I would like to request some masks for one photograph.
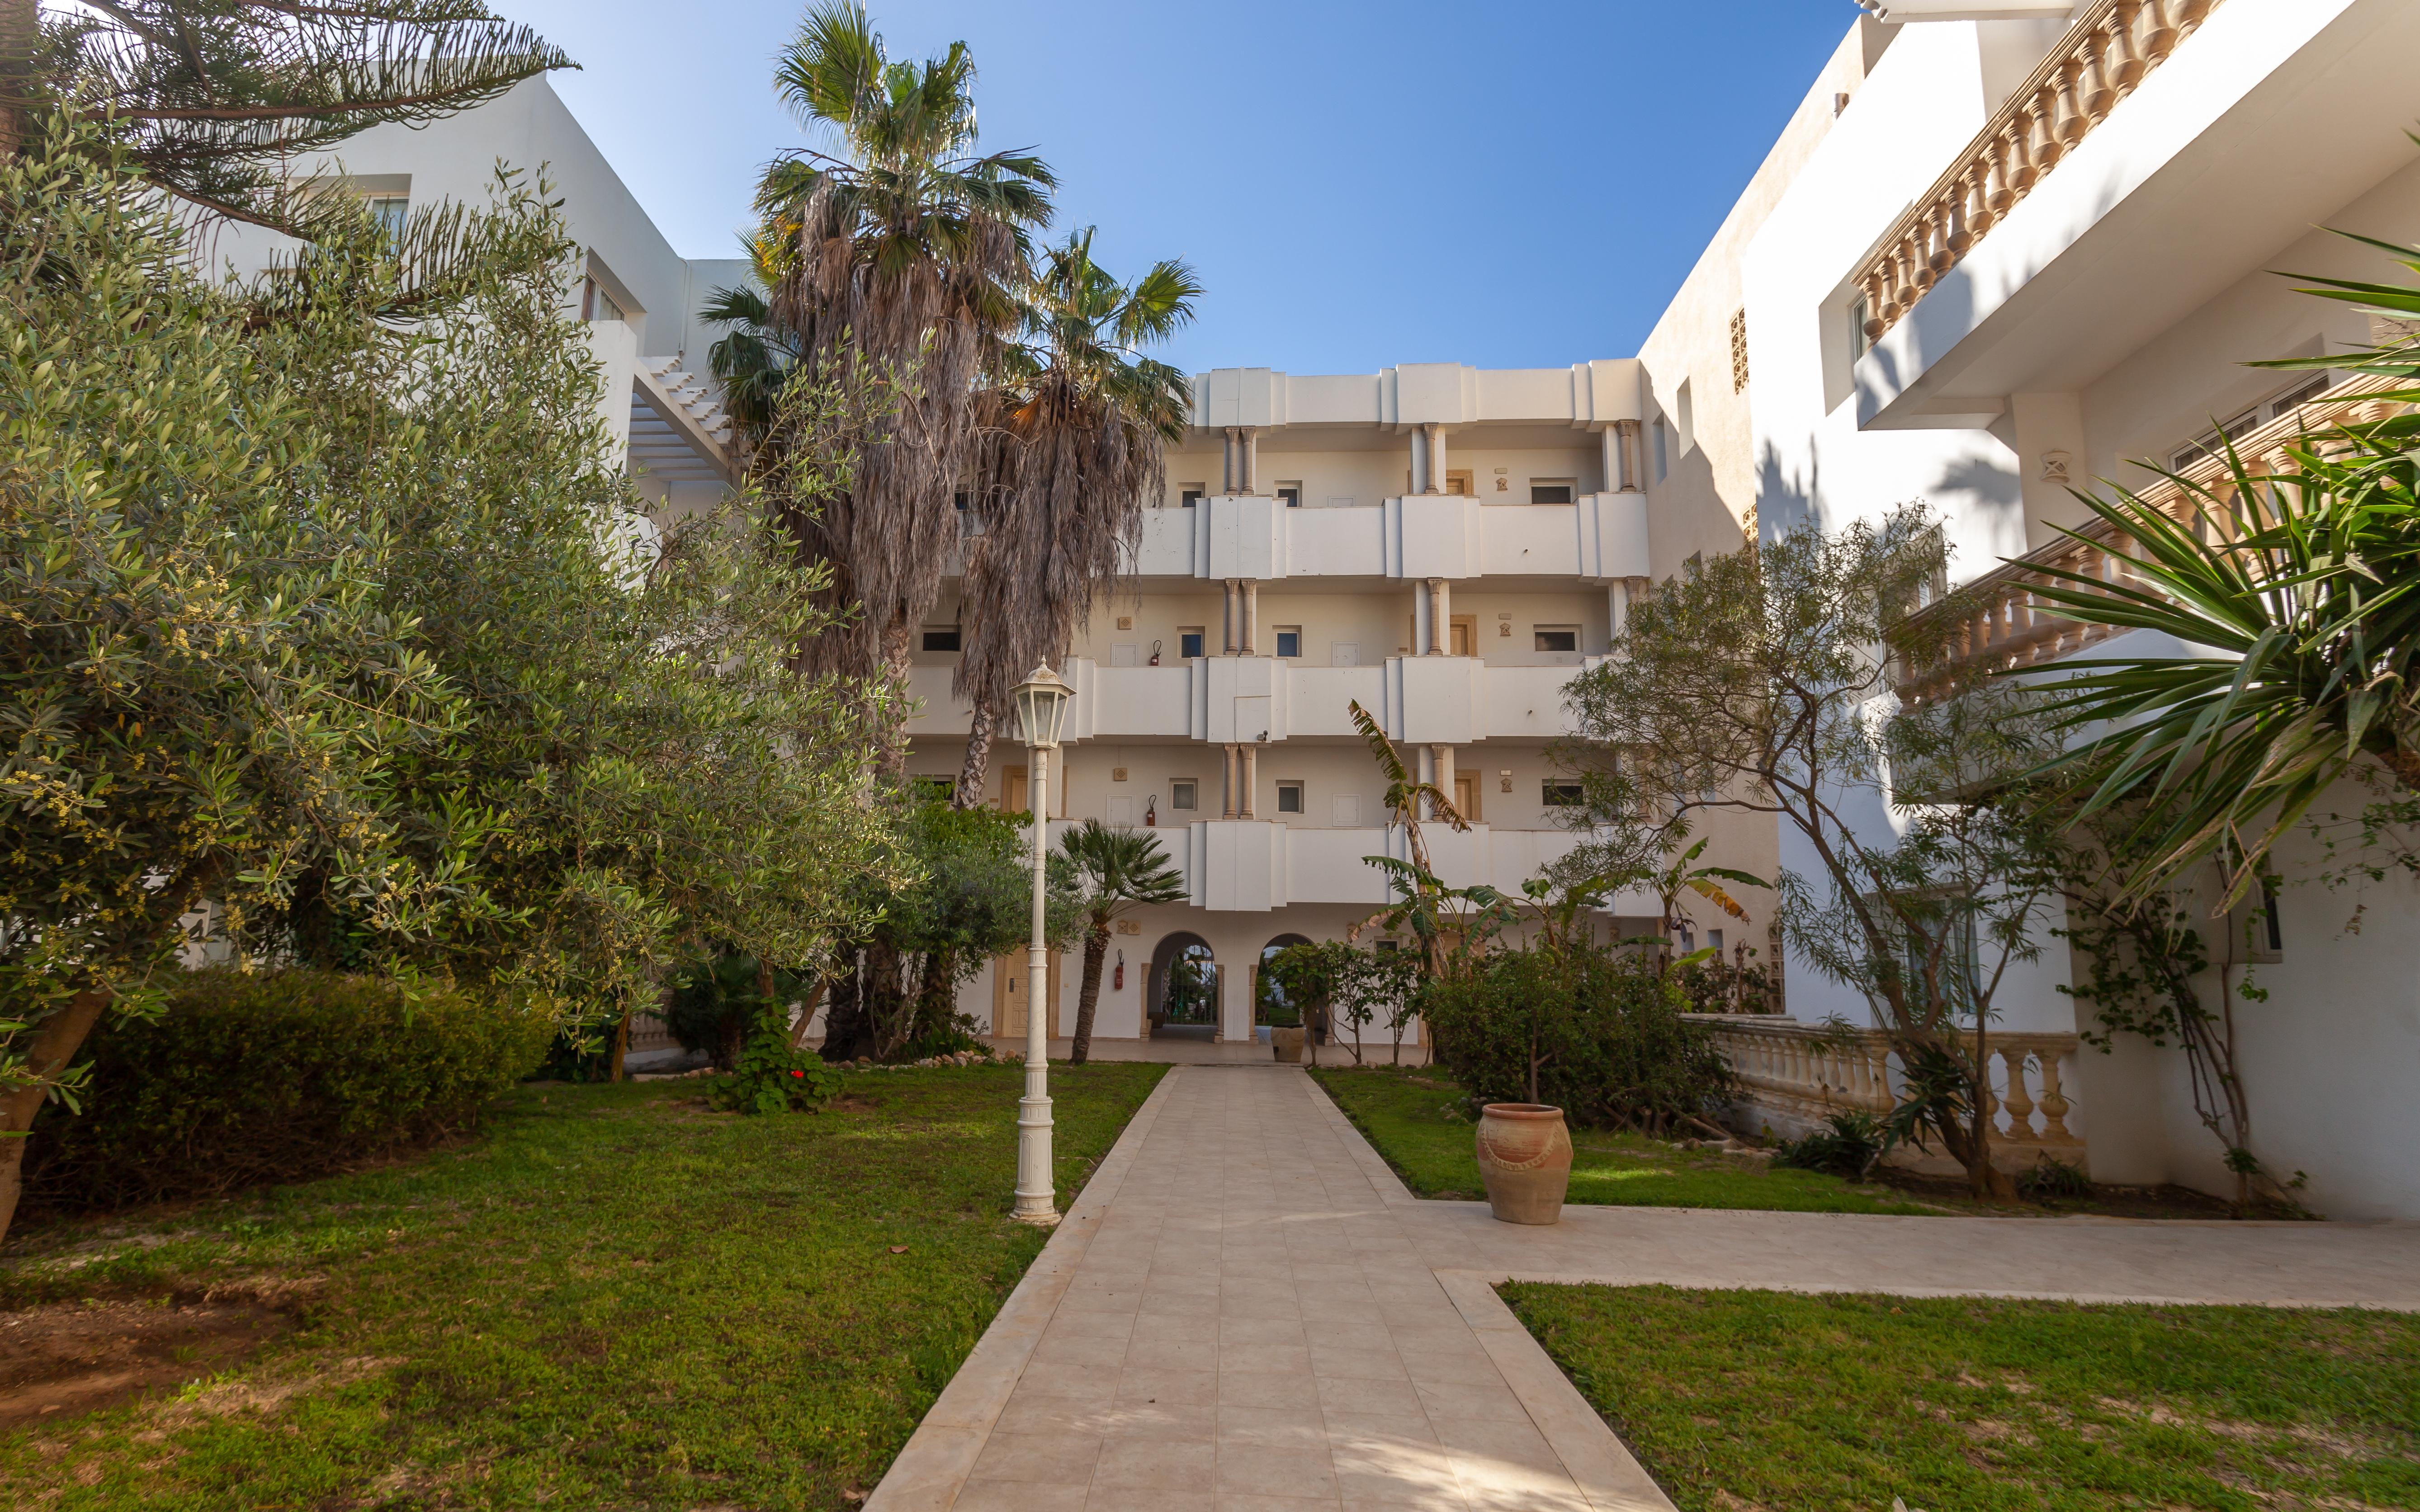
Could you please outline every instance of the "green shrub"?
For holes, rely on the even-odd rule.
[[[670,1036],[688,1052],[707,1055],[717,1072],[733,1072],[752,1026],[766,1014],[781,1011],[788,1002],[807,998],[812,988],[808,980],[795,973],[777,970],[772,973],[773,996],[762,994],[759,963],[755,956],[727,951],[690,965],[676,978],[661,1015]]]
[[[717,1108],[752,1115],[819,1110],[840,1091],[844,1073],[823,1061],[818,1053],[792,1048],[782,1018],[768,1013],[761,1017],[754,1031],[743,1042],[733,1074],[717,1079],[709,1099]]]
[[[1776,1165],[1827,1173],[1856,1180],[1864,1179],[1894,1143],[1884,1121],[1861,1110],[1834,1114],[1823,1127],[1798,1139],[1783,1141],[1776,1148]]]
[[[1632,952],[1583,946],[1556,949],[1515,949],[1486,957],[1470,979],[1432,982],[1418,1005],[1429,1025],[1438,1060],[1471,1092],[1474,1103],[1528,1100],[1534,1068],[1536,1101],[1561,1106],[1570,1121],[1586,1126],[1625,1126],[1659,1134],[1683,1118],[1705,1115],[1730,1100],[1732,1074],[1708,1029],[1683,1021],[1687,998]]]
[[[243,1187],[329,1174],[470,1127],[485,1103],[535,1068],[556,1031],[551,1017],[431,985],[408,990],[384,980],[299,969],[256,975],[216,970],[191,974],[175,986],[158,1017],[109,1021],[92,1038],[81,1116],[54,1106],[36,1124],[27,1159],[26,1201],[54,1211],[104,1209],[165,1199],[214,1196]]]

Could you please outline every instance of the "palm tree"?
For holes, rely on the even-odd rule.
[[[298,5],[292,0],[91,0],[73,14],[57,11],[44,24],[37,0],[0,0],[0,158],[24,146],[37,110],[52,100],[70,100],[77,120],[101,124],[139,174],[168,193],[208,214],[268,226],[310,239],[331,228],[330,211],[349,208],[339,198],[299,192],[283,166],[381,122],[425,123],[476,105],[528,77],[574,64],[529,28],[494,18],[475,0],[352,0],[343,5]]]
[[[962,587],[965,619],[971,631],[954,676],[954,691],[974,707],[957,795],[961,807],[982,804],[993,728],[1007,693],[1028,667],[1059,660],[1099,590],[1120,572],[1139,535],[1144,500],[1163,491],[1163,447],[1183,438],[1190,408],[1190,382],[1179,369],[1139,354],[1190,321],[1201,285],[1185,263],[1163,259],[1130,286],[1121,284],[1092,258],[1094,228],[1087,227],[1049,251],[1024,299],[1023,344],[1010,352],[1001,390],[987,397],[998,420],[986,428],[978,497],[984,533],[972,538]]]
[[[1088,819],[1063,837],[1061,856],[1053,857],[1054,866],[1078,891],[1078,910],[1085,922],[1085,958],[1071,1064],[1081,1065],[1087,1062],[1103,965],[1115,919],[1137,907],[1182,902],[1188,896],[1187,885],[1160,849],[1157,839],[1149,832]]]
[[[800,355],[795,335],[774,321],[768,291],[780,285],[794,244],[768,225],[745,239],[756,284],[712,289],[700,310],[702,319],[725,327],[725,333],[709,347],[710,371],[721,387],[724,409],[733,417],[737,430],[750,447],[760,441],[771,424],[780,394]]]
[[[837,384],[851,399],[866,438],[856,446],[849,487],[809,507],[776,499],[777,513],[804,556],[830,564],[833,600],[863,612],[802,649],[806,667],[879,676],[904,700],[913,634],[932,607],[958,534],[954,495],[975,463],[974,393],[1016,326],[1015,289],[1026,276],[1029,228],[1047,224],[1053,174],[1026,151],[977,155],[972,62],[963,42],[923,63],[890,62],[863,7],[853,0],[816,0],[775,70],[777,90],[808,129],[827,135],[835,150],[801,149],[774,162],[759,186],[759,208],[789,247],[768,313],[793,337],[804,374]],[[904,726],[892,725],[881,765],[894,779],[905,767]],[[781,450],[778,427],[765,451]]]

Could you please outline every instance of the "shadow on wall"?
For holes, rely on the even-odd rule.
[[[1768,440],[1758,465],[1757,516],[1760,540],[1769,542],[1816,519],[1821,471],[1820,444],[1810,447],[1810,463],[1804,482],[1786,477],[1777,449]]]
[[[1981,539],[1984,561],[1968,563],[1950,562],[1952,581],[1964,581],[1997,568],[2009,556],[2024,554],[2027,538],[2021,480],[2014,469],[1984,456],[1971,455],[1947,462],[1942,469],[1930,492],[1931,498],[1962,495],[1970,503],[1953,513],[1959,533],[1972,542]]]

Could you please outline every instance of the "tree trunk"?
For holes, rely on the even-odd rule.
[[[1068,1064],[1080,1065],[1087,1063],[1104,961],[1110,937],[1109,921],[1105,918],[1096,920],[1087,932],[1085,956],[1075,1034]]]
[[[907,725],[912,658],[913,626],[904,618],[895,618],[883,629],[881,640],[882,671],[895,697],[892,719],[882,730],[877,750],[877,776],[894,784],[904,781],[908,749]]]
[[[609,1082],[617,1084],[624,1079],[624,1071],[628,1044],[630,1012],[626,1009],[617,1021],[609,1057]]]
[[[6,1241],[22,1193],[23,1165],[34,1121],[46,1101],[46,1083],[65,1071],[94,1027],[110,1000],[108,994],[90,988],[72,998],[67,1007],[39,1022],[22,1072],[33,1084],[18,1087],[0,1099],[0,1242]]]
[[[39,0],[0,0],[0,161],[13,158],[32,144],[35,88],[33,59],[39,41]],[[5,1218],[0,1218],[0,1232],[5,1232]]]
[[[835,985],[826,1024],[826,1040],[821,1053],[825,1060],[835,1063],[854,1059],[867,1053],[870,1043],[865,1003],[866,988],[862,950],[840,980],[846,988],[845,994]]]
[[[959,810],[984,808],[986,800],[988,759],[996,718],[992,702],[987,698],[978,698],[973,704],[966,749],[953,801]]]
[[[954,953],[947,950],[926,951],[919,984],[918,995],[910,1038],[920,1040],[947,1028],[954,1016]]]
[[[802,1011],[797,1023],[790,1027],[789,1047],[794,1052],[801,1049],[808,1035],[816,1011],[830,989],[830,979],[819,979],[802,1004]]]

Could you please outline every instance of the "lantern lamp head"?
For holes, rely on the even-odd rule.
[[[1025,745],[1044,749],[1055,748],[1060,743],[1060,734],[1073,689],[1043,664],[1038,664],[1033,672],[1013,691],[1013,699]]]

